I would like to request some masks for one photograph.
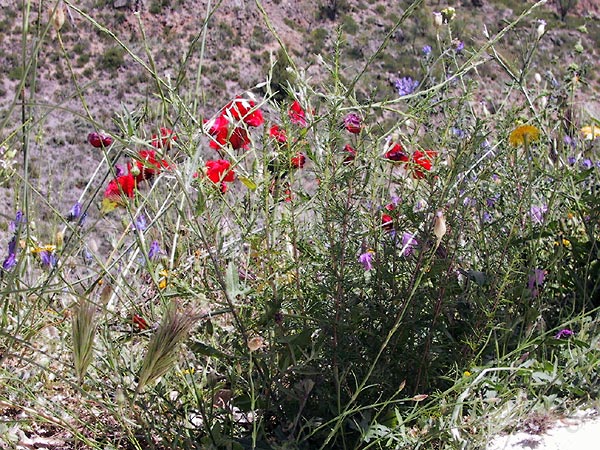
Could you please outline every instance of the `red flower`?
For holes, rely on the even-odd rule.
[[[228,144],[229,144],[236,150],[241,148],[245,149],[249,146],[250,140],[247,132],[244,128],[238,127],[234,128],[230,136],[229,127],[229,121],[225,116],[221,115],[210,121],[206,121],[205,123],[210,125],[208,132],[213,138],[210,143],[210,147],[217,150]]]
[[[297,169],[302,168],[304,167],[306,160],[306,156],[302,153],[298,152],[295,156],[291,158],[291,163],[292,167]]]
[[[248,149],[250,143],[250,139],[248,133],[246,129],[240,127],[236,127],[231,134],[229,138],[229,142],[234,150],[240,149],[244,149],[244,150]]]
[[[159,160],[156,159],[156,150],[141,150],[138,154],[138,159],[135,163],[139,173],[135,176],[136,182],[140,182],[144,180],[148,180],[160,172],[163,168],[168,169],[169,165],[165,159]]]
[[[235,177],[235,173],[230,167],[231,165],[229,161],[225,160],[210,160],[206,162],[206,174],[209,179],[214,183],[233,182]],[[222,191],[224,186],[221,186]]]
[[[177,141],[178,137],[170,128],[160,127],[160,136],[156,134],[152,134],[151,145],[156,148],[162,148],[166,150],[170,150],[173,142]]]
[[[400,143],[392,143],[390,149],[385,153],[384,157],[392,161],[399,162],[408,162],[409,158]]]
[[[353,147],[348,144],[346,144],[343,150],[347,154],[345,158],[344,159],[344,164],[348,164],[354,161],[354,160],[356,156],[356,151]]]
[[[122,194],[123,194],[130,198],[133,198],[135,193],[136,181],[135,177],[130,173],[126,175],[119,176],[115,179],[111,180],[106,189],[104,193],[104,198],[120,203],[122,198]]]
[[[292,123],[302,127],[306,127],[307,125],[306,115],[305,111],[296,99],[292,104],[289,109],[288,114]]]
[[[386,213],[382,214],[381,220],[382,228],[387,231],[392,231],[394,227],[394,220],[392,216]]]
[[[264,123],[264,119],[261,110],[256,108],[256,104],[254,101],[245,99],[239,96],[237,96],[234,100],[226,105],[223,109],[221,116],[227,117],[229,115],[235,120],[243,120],[244,123],[251,127],[257,127]]]
[[[95,132],[93,132],[88,134],[88,141],[94,148],[109,147],[113,141],[111,136],[110,136]]]
[[[353,134],[359,134],[361,130],[362,126],[362,119],[358,115],[354,113],[349,113],[344,119],[344,126],[347,131]]]
[[[277,142],[282,143],[286,143],[287,141],[287,136],[285,130],[281,128],[277,125],[272,125],[269,132],[270,136],[274,138]]]
[[[148,324],[144,318],[137,314],[132,315],[132,321],[134,325],[136,325],[141,331],[146,330],[150,328]]]
[[[427,150],[424,152],[418,150],[413,153],[412,158],[413,163],[418,167],[413,168],[412,174],[413,178],[420,179],[425,177],[425,171],[430,171],[432,167],[432,160],[437,156],[437,152],[431,150]],[[424,171],[420,169],[424,169]]]

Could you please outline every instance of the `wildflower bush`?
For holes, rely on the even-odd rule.
[[[517,24],[530,23],[532,55],[544,34],[534,16],[538,3],[501,30],[487,32],[482,46],[467,49],[453,34],[454,8],[445,8],[432,17],[437,39],[422,49],[421,68],[399,76],[384,98],[359,103],[353,90],[370,64],[354,78],[347,78],[340,63],[342,35],[320,62],[327,75],[319,82],[311,82],[282,46],[291,75],[283,91],[272,91],[271,72],[258,87],[231,99],[224,94],[221,109],[201,112],[193,99],[128,48],[122,49],[156,80],[156,95],[149,99],[160,123],[126,109],[114,111],[114,124],[100,124],[87,115],[89,152],[101,152],[102,160],[69,212],[47,204],[52,213],[43,223],[36,221],[34,205],[42,201],[28,175],[28,118],[2,137],[2,182],[22,187],[21,204],[6,227],[1,285],[2,383],[0,407],[21,413],[19,421],[0,427],[0,438],[15,445],[43,427],[62,431],[63,443],[94,448],[363,448],[464,447],[505,426],[506,420],[537,406],[567,409],[566,399],[594,399],[597,391],[599,282],[598,121],[582,112],[567,123],[561,122],[566,107],[574,108],[584,72],[574,63],[562,72],[531,73],[531,62],[517,69],[502,57],[501,39]],[[480,84],[476,68],[490,64],[508,80],[493,114],[475,100]],[[399,26],[421,5],[416,0],[397,21]],[[67,0],[67,7],[89,19],[90,26],[103,27]],[[73,75],[74,87],[85,109],[85,96]],[[15,148],[24,154],[23,165],[15,166]],[[386,39],[373,57],[385,52]],[[501,420],[494,429],[489,418]]]

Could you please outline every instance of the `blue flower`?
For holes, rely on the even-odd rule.
[[[53,267],[57,264],[57,260],[55,255],[53,251],[45,250],[39,253],[40,258],[41,262],[44,267]]]
[[[404,78],[397,79],[394,84],[397,90],[400,97],[412,94],[416,90],[419,85],[419,81],[414,80],[410,77],[402,77]]]
[[[555,336],[554,335],[555,339],[559,339],[568,338],[574,335],[574,333],[572,330],[568,329],[561,329]]]
[[[422,49],[423,54],[427,57],[431,54],[432,50],[432,47],[428,45],[425,45]]]
[[[4,270],[9,271],[15,267],[17,263],[16,256],[16,238],[14,237],[9,241],[8,248],[8,254],[7,258],[3,261],[2,267]]]

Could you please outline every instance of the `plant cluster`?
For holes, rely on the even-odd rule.
[[[545,33],[531,16],[537,3],[479,47],[470,48],[454,37],[454,21],[461,13],[450,6],[432,15],[437,38],[422,49],[420,71],[399,75],[384,101],[358,102],[353,90],[362,75],[346,80],[340,62],[341,43],[321,63],[329,75],[325,83],[313,83],[298,69],[284,47],[279,51],[293,75],[274,92],[270,77],[257,88],[229,100],[214,115],[203,118],[188,95],[136,58],[155,80],[159,128],[136,111],[115,112],[115,129],[107,134],[88,116],[90,150],[103,157],[77,202],[68,212],[54,211],[57,233],[36,225],[31,199],[37,192],[28,175],[27,152],[22,168],[23,202],[8,225],[0,283],[2,384],[0,407],[25,413],[34,433],[41,422],[63,430],[67,440],[93,448],[300,448],[460,448],[485,438],[481,424],[537,407],[566,408],[566,399],[595,400],[598,384],[598,309],[600,305],[600,206],[597,201],[600,166],[598,119],[562,121],[585,74],[574,64],[563,73],[530,74],[530,63],[516,69],[501,56],[500,40],[518,23],[530,21],[532,56]],[[478,87],[476,69],[488,63],[509,80],[493,113],[474,100]],[[20,176],[12,163],[15,138],[3,141],[1,182],[10,183]],[[0,438],[15,445],[23,440],[16,423],[0,430]],[[335,16],[346,2],[327,2],[323,14]],[[28,123],[25,110],[19,130],[26,150]],[[418,5],[416,1],[398,21],[402,23]],[[101,232],[107,245],[99,246],[95,237]],[[385,51],[386,40],[372,58]],[[159,129],[148,140],[147,129]]]

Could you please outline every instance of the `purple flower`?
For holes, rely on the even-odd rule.
[[[53,251],[45,250],[39,253],[40,258],[41,262],[44,267],[54,267],[57,263],[56,257]]]
[[[493,208],[498,200],[500,195],[496,194],[494,196],[486,199],[486,204],[488,208]]]
[[[151,243],[148,253],[148,256],[150,260],[154,260],[158,258],[162,252],[159,244],[156,240]]]
[[[419,85],[419,81],[414,80],[410,77],[402,77],[404,78],[397,79],[394,84],[397,90],[400,97],[408,95],[412,93],[416,90]]]
[[[463,41],[458,41],[455,46],[455,49],[457,53],[461,53],[464,48],[464,46],[465,46]]]
[[[8,248],[8,254],[7,258],[3,262],[2,266],[4,270],[8,271],[15,267],[17,263],[16,256],[16,238],[14,237],[9,241]]]
[[[77,202],[71,208],[67,217],[67,221],[69,221],[70,222],[80,218],[82,214],[82,207],[81,203]]]
[[[576,162],[577,158],[575,156],[571,155],[567,157],[567,161],[569,165],[573,166]]]
[[[561,329],[555,336],[554,335],[555,339],[559,339],[568,338],[574,335],[574,333],[572,330],[568,329]]]
[[[563,139],[564,144],[570,147],[575,148],[577,143],[575,139],[567,135],[565,135]]]
[[[451,127],[451,133],[455,136],[460,139],[462,139],[466,137],[466,132],[459,128],[455,127]]]
[[[17,263],[16,258],[16,254],[12,253],[9,253],[8,257],[5,259],[2,266],[5,271],[9,271],[13,269],[16,265]]]
[[[539,294],[539,289],[544,282],[545,278],[547,272],[544,270],[535,268],[533,272],[529,277],[528,281],[528,285],[527,287],[531,294],[535,299]]]
[[[415,248],[418,244],[414,234],[409,232],[404,232],[402,236],[402,245],[401,254],[404,256],[410,256]]]
[[[147,225],[147,221],[145,216],[144,214],[141,214],[135,219],[134,226],[137,231],[143,232],[146,229]]]
[[[20,225],[25,223],[26,221],[24,217],[23,212],[19,210],[20,211],[17,211],[15,216],[15,220],[10,222],[9,227],[9,231],[12,233],[16,232]]]
[[[482,218],[483,222],[488,223],[490,223],[492,221],[492,217],[490,213],[485,211],[486,212],[483,212]]]
[[[584,169],[587,170],[593,168],[594,166],[593,162],[588,158],[587,158],[583,160],[582,160],[581,164]]]
[[[363,265],[364,270],[367,271],[371,270],[373,267],[373,259],[375,254],[372,250],[368,250],[368,251],[360,255],[358,259],[359,263]]]
[[[547,206],[545,205],[538,206],[536,205],[532,205],[530,211],[530,215],[531,219],[534,224],[538,225],[542,224],[544,220],[544,216],[547,211]]]
[[[428,45],[425,45],[422,49],[423,54],[427,57],[431,54],[432,50],[432,47]]]

